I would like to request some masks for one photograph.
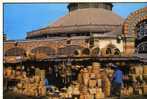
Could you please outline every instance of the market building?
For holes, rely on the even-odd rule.
[[[144,31],[139,40],[137,38],[137,42],[141,42],[146,36],[146,29],[144,28],[140,30],[141,26],[139,27],[140,23],[138,22],[142,22],[142,26],[146,28],[146,8],[143,8],[138,10],[132,14],[126,19],[124,19],[120,16],[113,12],[112,9],[113,5],[111,3],[103,4],[96,4],[92,3],[84,4],[72,4],[72,3],[68,5],[69,13],[59,19],[54,23],[45,28],[40,29],[29,32],[27,34],[26,40],[22,41],[9,41],[4,42],[4,56],[8,57],[11,56],[21,56],[25,57],[34,53],[38,53],[43,55],[47,57],[46,58],[50,57],[59,56],[59,57],[64,56],[79,56],[84,55],[89,56],[91,55],[102,56],[105,54],[120,54],[123,56],[127,56],[135,53],[135,50],[142,50],[138,48],[137,49],[137,44],[135,47],[135,43],[136,37],[138,37],[136,32]],[[109,46],[114,48],[112,52],[109,50]],[[147,43],[142,43],[144,44],[139,46],[147,45],[145,44]],[[138,29],[138,31],[135,30]],[[141,51],[136,51],[139,52]]]
[[[113,3],[70,3],[67,7],[69,11],[66,15],[60,18],[55,22],[45,28],[38,29],[27,33],[26,39],[21,41],[13,40],[15,41],[9,40],[4,40],[4,64],[19,63],[24,63],[32,60],[38,62],[43,62],[45,61],[53,63],[57,62],[58,64],[67,63],[73,64],[72,62],[76,63],[76,61],[98,62],[102,63],[107,62],[105,63],[112,62],[130,62],[131,65],[134,62],[138,64],[142,64],[145,66],[147,63],[147,7],[142,8],[137,10],[138,11],[133,12],[125,19],[113,12],[112,7],[113,9]]]

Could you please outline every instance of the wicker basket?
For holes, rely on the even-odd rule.
[[[5,76],[10,77],[12,74],[12,69],[13,68],[9,67],[4,70],[4,74]]]
[[[92,69],[92,66],[89,66],[87,67],[88,73],[91,73]]]
[[[143,73],[146,74],[147,74],[147,65],[143,66]]]
[[[89,82],[89,87],[92,88],[96,87],[97,82],[96,79],[90,79]]]
[[[105,96],[110,96],[111,84],[108,78],[106,78],[104,84],[105,88],[104,86],[104,92]]]
[[[101,88],[98,88],[97,91],[96,95],[96,99],[104,99],[104,93],[103,93]]]
[[[143,74],[143,78],[146,82],[147,80],[147,74]]]
[[[83,80],[83,83],[86,87],[88,85],[89,75],[89,74],[86,68],[84,68],[82,76]]]
[[[147,95],[147,85],[144,85],[143,88],[143,94],[146,95]]]
[[[92,65],[92,73],[98,73],[99,75],[100,69],[100,64],[96,62],[93,62]]]

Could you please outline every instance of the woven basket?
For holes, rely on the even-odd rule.
[[[104,95],[101,88],[98,88],[97,91],[96,95],[96,99],[104,99]]]
[[[100,71],[100,64],[96,62],[93,62],[92,65],[92,73],[99,73]]]
[[[88,69],[84,69],[83,72],[82,76],[83,80],[83,83],[86,87],[88,85],[89,75],[88,71],[86,70]]]
[[[12,68],[10,66],[8,69],[7,67],[4,71],[4,74],[8,77],[10,77],[12,74]]]
[[[147,80],[147,74],[143,74],[143,78],[146,82]]]
[[[89,87],[92,88],[96,87],[97,81],[95,80],[91,80],[90,78],[89,83]]]
[[[144,85],[143,88],[143,94],[146,95],[147,95],[147,85]]]
[[[146,74],[147,74],[147,65],[143,66],[143,73]]]
[[[87,67],[88,73],[91,73],[92,69],[92,66],[89,66]]]

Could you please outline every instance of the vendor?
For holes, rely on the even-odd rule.
[[[112,78],[112,86],[111,95],[114,96],[120,96],[121,90],[123,83],[123,73],[119,67],[113,64],[110,65],[115,69],[115,71]]]

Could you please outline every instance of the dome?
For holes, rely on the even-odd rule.
[[[67,26],[84,25],[121,25],[123,22],[123,18],[119,16],[113,12],[112,11],[101,8],[85,8],[83,9],[79,9],[72,11],[71,11],[66,15],[62,17],[58,20],[52,24],[51,23],[51,27]]]
[[[28,38],[42,37],[48,35],[52,34],[67,33],[83,33],[88,32],[86,33],[94,32],[99,33],[112,32],[116,30],[114,29],[120,28],[123,23],[124,19],[118,15],[114,13],[111,9],[112,9],[112,4],[108,3],[104,4],[95,6],[94,4],[91,4],[87,6],[83,7],[77,6],[80,8],[76,8],[77,4],[72,10],[68,5],[69,11],[70,12],[66,15],[60,18],[56,21],[50,25],[48,27],[37,30],[30,32],[28,32],[27,37]],[[100,3],[95,3],[98,4]]]

